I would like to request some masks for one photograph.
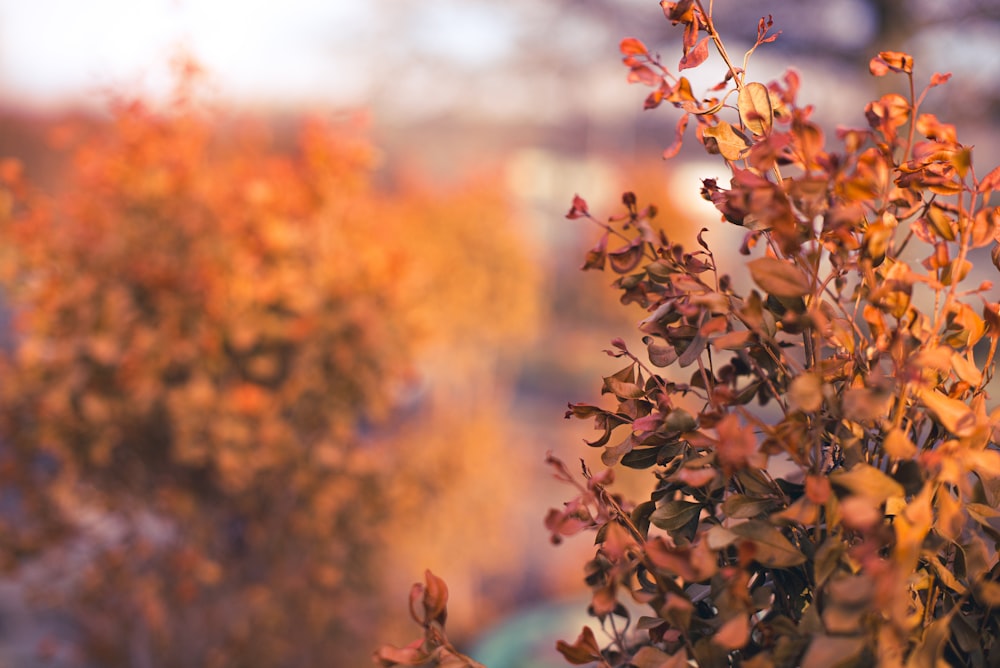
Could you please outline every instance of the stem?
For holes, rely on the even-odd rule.
[[[724,61],[732,76],[738,90],[742,90],[744,84],[742,80],[742,76],[732,62],[727,52],[719,34],[715,28],[711,12],[712,3],[710,1],[710,9],[707,13],[701,0],[696,0],[695,4],[701,12],[705,20],[705,27],[708,34],[712,40],[718,52]]]

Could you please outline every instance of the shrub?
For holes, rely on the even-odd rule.
[[[406,398],[422,380],[418,365],[431,345],[459,351],[474,322],[490,318],[489,337],[526,340],[533,317],[535,271],[507,219],[502,191],[485,178],[471,179],[453,190],[429,192],[424,183],[377,188],[377,156],[360,119],[337,124],[314,120],[301,124],[291,146],[283,146],[263,124],[205,108],[194,97],[195,69],[189,68],[169,109],[155,109],[139,100],[120,100],[106,126],[77,134],[62,189],[48,195],[35,190],[14,161],[0,168],[0,277],[15,314],[14,342],[2,359],[0,472],[5,488],[3,554],[6,566],[47,566],[41,594],[72,615],[86,657],[103,665],[232,666],[318,665],[333,656],[348,664],[368,654],[361,640],[380,622],[378,567],[387,523],[399,523],[390,492],[416,504],[445,484],[415,467],[408,434],[389,439],[390,427],[408,423]],[[437,463],[450,441],[423,448],[418,457]],[[382,427],[379,443],[365,435]]]
[[[987,397],[1000,333],[1000,304],[990,301],[992,284],[972,267],[988,257],[1000,268],[997,226],[1000,209],[989,204],[1000,183],[1000,167],[982,175],[974,166],[972,148],[958,141],[956,128],[921,110],[926,94],[950,78],[936,73],[922,89],[909,54],[883,51],[870,61],[872,75],[899,77],[904,93],[885,95],[865,106],[866,128],[839,128],[834,149],[798,97],[799,75],[791,70],[769,85],[753,80],[748,69],[753,51],[776,38],[770,17],[759,21],[755,43],[740,62],[732,60],[703,2],[661,2],[666,19],[683,30],[682,58],[675,72],[636,38],[620,42],[630,81],[652,87],[645,108],[669,104],[683,112],[665,157],[678,155],[686,128],[694,120],[696,140],[732,172],[728,185],[705,178],[700,194],[717,208],[724,223],[741,227],[749,281],[735,280],[723,271],[703,229],[693,251],[674,243],[653,205],[642,207],[631,192],[623,196],[624,211],[603,221],[577,196],[566,217],[594,222],[602,231],[582,268],[614,271],[622,302],[646,308],[640,347],[615,338],[607,354],[625,363],[601,385],[611,405],[571,404],[566,416],[594,420],[606,470],[576,474],[550,456],[557,477],[576,488],[577,497],[544,518],[554,541],[585,531],[595,532],[597,549],[585,572],[593,596],[589,610],[608,638],[603,643],[588,626],[574,642],[558,642],[568,663],[620,667],[729,666],[865,666],[997,665],[1000,660],[1000,566],[998,562],[1000,486],[1000,411]],[[382,650],[382,665],[416,665],[443,654],[462,665],[440,638],[444,615],[429,614],[425,597],[425,636],[402,655]],[[611,492],[616,465],[650,471],[649,497],[635,503]],[[714,48],[726,66],[720,83],[699,100],[682,71],[705,64]]]

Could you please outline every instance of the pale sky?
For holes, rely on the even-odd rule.
[[[137,86],[157,93],[166,86],[165,64],[181,45],[202,61],[226,97],[264,102],[271,98],[290,101],[309,100],[357,103],[366,95],[366,79],[354,65],[366,55],[354,52],[374,23],[371,0],[223,0],[0,0],[0,97],[33,105],[61,102],[67,98],[100,96],[101,91]]]

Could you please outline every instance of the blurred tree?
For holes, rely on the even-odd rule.
[[[460,433],[415,448],[410,434],[388,428],[408,423],[417,387],[469,373],[470,338],[496,353],[492,368],[535,331],[536,274],[494,179],[476,179],[447,192],[429,192],[425,184],[407,183],[393,190],[375,187],[377,157],[360,120],[339,127],[318,121],[302,124],[294,151],[280,151],[263,125],[202,109],[191,95],[198,70],[188,64],[171,109],[161,113],[134,99],[116,103],[109,125],[77,136],[64,186],[50,196],[32,189],[13,160],[0,168],[0,277],[16,311],[15,341],[0,370],[0,482],[5,487],[3,553],[8,568],[41,556],[47,600],[73,611],[87,656],[102,666],[302,666],[355,664],[371,650],[364,641],[380,620],[378,559],[395,512],[427,501],[448,484],[434,472],[408,467],[422,456],[441,464],[462,442]],[[444,347],[454,369],[430,369],[419,362],[427,350]],[[494,457],[504,441],[500,432],[493,450],[468,445],[477,457]],[[387,434],[377,448],[365,434],[373,430]]]

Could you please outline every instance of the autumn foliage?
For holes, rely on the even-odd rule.
[[[675,69],[635,38],[620,43],[629,81],[651,87],[645,108],[669,104],[681,112],[667,157],[678,155],[689,124],[699,145],[726,165],[729,180],[704,179],[700,195],[716,207],[722,224],[740,227],[745,267],[722,268],[711,228],[702,231],[693,250],[677,245],[655,209],[626,192],[621,214],[601,218],[577,195],[566,218],[594,223],[601,231],[582,268],[614,271],[622,303],[642,305],[641,345],[615,338],[606,353],[624,364],[601,383],[604,404],[573,403],[565,415],[593,421],[599,435],[587,444],[602,451],[603,471],[576,470],[550,457],[555,476],[576,490],[574,498],[544,518],[555,543],[580,532],[593,532],[598,549],[585,570],[597,626],[557,646],[569,664],[647,668],[698,666],[989,666],[1000,662],[1000,511],[1000,409],[989,395],[1000,334],[1000,308],[988,276],[1000,266],[995,191],[1000,189],[1000,168],[979,171],[955,127],[923,111],[926,96],[950,77],[933,73],[925,86],[909,54],[883,51],[870,60],[871,75],[895,77],[903,94],[890,93],[864,107],[862,127],[841,127],[829,138],[799,98],[799,75],[793,70],[769,84],[754,80],[749,62],[755,50],[775,39],[771,17],[759,21],[755,43],[740,61],[733,61],[703,2],[661,2],[665,18],[683,31],[682,57]],[[616,466],[649,471],[649,495],[633,501],[613,492]],[[714,62],[712,51],[723,65],[719,84],[699,98],[682,71]],[[384,665],[418,664],[382,654]]]
[[[378,157],[360,120],[303,122],[285,147],[265,124],[201,106],[192,91],[198,72],[188,69],[169,108],[160,110],[135,99],[115,103],[110,124],[94,129],[59,128],[59,140],[73,148],[62,186],[50,194],[35,189],[14,160],[1,165],[0,278],[15,320],[13,339],[0,371],[0,477],[17,502],[5,507],[2,553],[8,569],[30,563],[50,570],[37,595],[73,616],[85,656],[104,665],[213,666],[318,666],[335,656],[346,665],[370,653],[359,644],[381,619],[376,573],[389,529],[406,541],[393,503],[419,504],[440,491],[433,472],[410,473],[417,456],[410,439],[427,431],[410,415],[433,404],[424,388],[450,373],[420,368],[427,351],[449,346],[458,356],[483,317],[492,320],[487,336],[498,355],[533,334],[535,270],[509,220],[503,194],[487,173],[451,191],[436,191],[410,178],[396,189],[375,186]],[[441,457],[430,444],[420,454],[425,461]],[[411,434],[391,435],[409,419]],[[510,273],[500,285],[499,267]]]

